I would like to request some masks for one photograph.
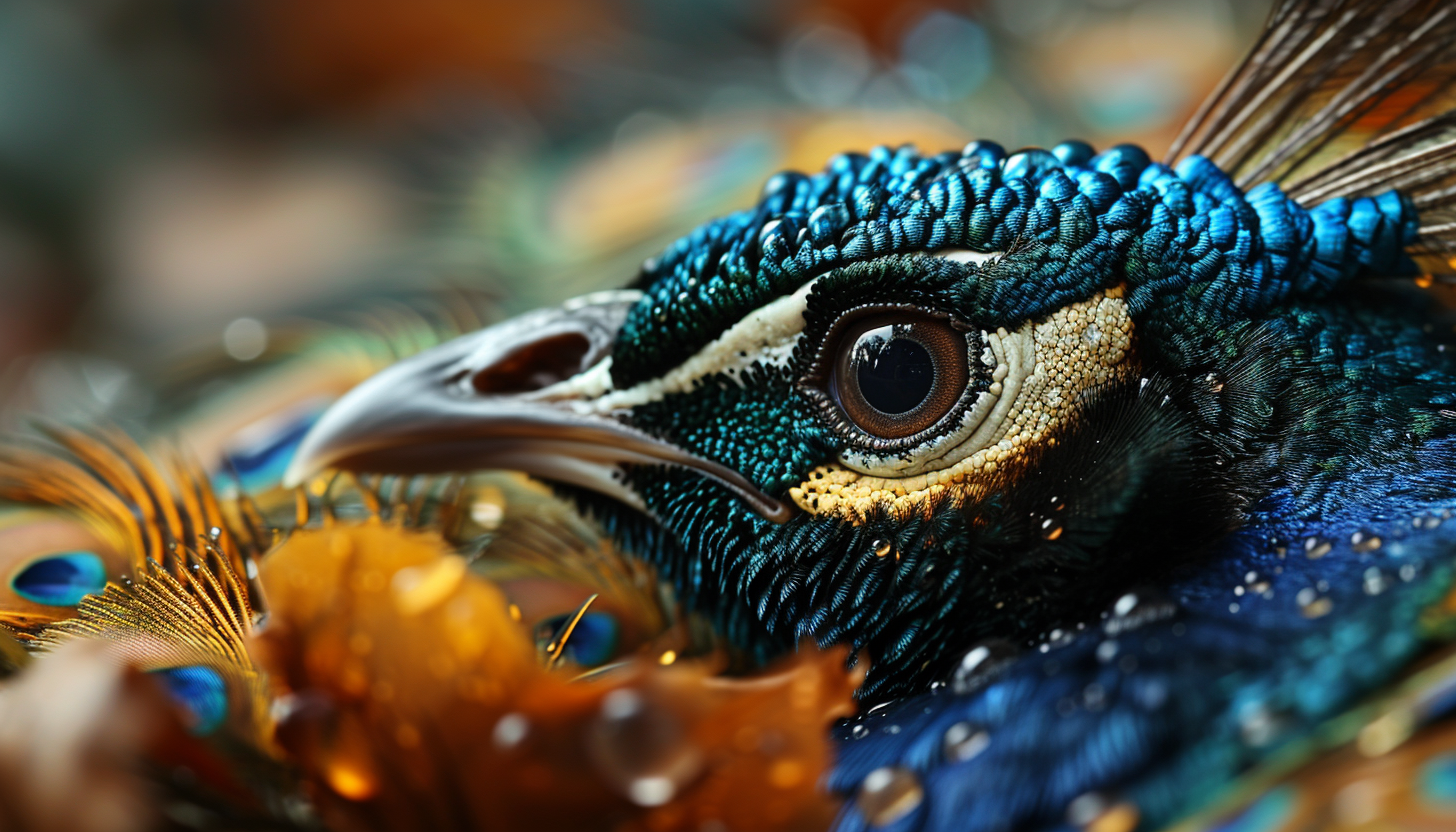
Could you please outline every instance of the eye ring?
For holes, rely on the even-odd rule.
[[[898,310],[867,315],[853,321],[836,336],[831,354],[835,354],[829,377],[830,394],[852,424],[870,436],[893,441],[918,434],[934,426],[950,412],[964,395],[970,380],[966,337],[942,317]]]

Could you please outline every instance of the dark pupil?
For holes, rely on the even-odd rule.
[[[931,355],[925,347],[915,341],[893,337],[893,327],[887,326],[869,331],[860,337],[854,347],[853,361],[861,394],[866,403],[883,413],[895,415],[912,411],[922,403],[931,391],[934,381],[934,367]]]

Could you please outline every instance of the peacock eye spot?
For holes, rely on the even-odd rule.
[[[846,417],[858,428],[873,437],[896,439],[914,435],[936,424],[953,409],[965,391],[969,380],[966,337],[941,318],[905,311],[869,316],[854,322],[837,337],[837,356],[830,377],[830,391]]]
[[[572,663],[585,667],[596,667],[609,661],[616,655],[621,639],[621,626],[616,617],[609,613],[591,611],[581,615],[569,632],[566,627],[575,617],[571,612],[551,617],[540,622],[536,628],[537,648],[549,652],[555,648],[561,638],[567,640],[561,651],[563,657]]]

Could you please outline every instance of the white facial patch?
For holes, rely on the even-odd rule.
[[[685,361],[659,378],[646,381],[624,390],[615,390],[611,378],[611,359],[607,358],[582,373],[532,394],[531,398],[568,402],[578,412],[603,413],[628,409],[661,399],[670,394],[690,392],[700,379],[722,374],[735,379],[754,365],[787,367],[803,331],[806,300],[820,279],[816,278],[807,282],[791,295],[776,299],[755,310]],[[979,252],[966,249],[942,249],[932,255],[950,261],[982,264],[1003,256],[1005,252]]]
[[[933,252],[931,256],[954,262],[970,263],[978,265],[983,265],[989,262],[994,261],[1004,256],[1005,251],[983,252],[960,248],[948,248]]]
[[[568,400],[577,412],[604,413],[628,409],[662,399],[670,394],[691,392],[700,380],[720,374],[736,380],[753,365],[787,367],[804,328],[804,313],[808,296],[818,282],[817,278],[808,282],[791,295],[779,298],[753,311],[681,364],[661,376],[619,391],[612,388],[610,357],[583,373],[540,391],[532,397],[554,400]]]

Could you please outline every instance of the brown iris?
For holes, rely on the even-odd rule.
[[[889,439],[908,437],[932,427],[954,407],[968,386],[967,338],[942,319],[927,315],[898,311],[868,316],[852,322],[839,338],[829,389],[846,416],[859,429],[872,436]]]

